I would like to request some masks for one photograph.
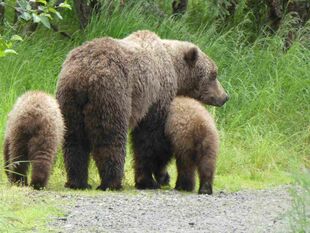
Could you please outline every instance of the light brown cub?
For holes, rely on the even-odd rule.
[[[46,186],[54,160],[56,156],[58,146],[62,143],[64,131],[64,122],[57,101],[51,96],[43,92],[37,91],[26,92],[26,93],[19,97],[12,111],[9,113],[4,143],[4,157],[6,173],[10,182],[21,185],[28,185],[27,178],[28,165],[31,163],[32,167],[32,172],[31,185],[36,189],[40,189]]]
[[[165,131],[167,136],[170,140],[172,145],[172,150],[176,158],[176,160],[178,175],[176,185],[176,190],[193,191],[195,184],[195,170],[197,167],[200,181],[199,192],[201,194],[212,194],[212,188],[216,162],[219,145],[219,138],[215,123],[212,117],[202,104],[195,100],[187,97],[176,97],[172,102],[166,124]]]

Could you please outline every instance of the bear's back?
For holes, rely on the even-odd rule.
[[[77,69],[79,65],[81,68],[85,68],[86,66],[91,67],[100,63],[104,64],[104,60],[101,58],[113,58],[114,61],[118,60],[125,65],[140,58],[143,60],[145,58],[141,56],[141,52],[145,57],[147,53],[150,57],[153,52],[157,52],[161,50],[160,47],[164,48],[162,44],[161,40],[155,33],[148,31],[137,31],[122,39],[117,39],[110,37],[95,38],[95,39],[86,42],[70,51],[62,67],[74,66],[75,65],[74,69]]]
[[[63,63],[58,86],[67,85],[73,87],[78,85],[78,88],[88,88],[94,77],[97,78],[104,79],[106,74],[117,72],[124,72],[124,76],[129,77],[128,81],[131,83],[138,82],[144,79],[146,75],[151,77],[153,81],[155,77],[163,82],[172,82],[166,79],[175,75],[172,62],[169,55],[164,46],[161,39],[154,33],[149,31],[137,31],[122,39],[116,39],[109,37],[96,38],[77,47],[70,51]],[[111,71],[111,65],[115,64],[121,69],[118,71]],[[114,79],[118,78],[115,75]],[[135,80],[140,78],[141,80]]]

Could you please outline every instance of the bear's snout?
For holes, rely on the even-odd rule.
[[[229,99],[229,97],[226,93],[223,98],[221,98],[223,99],[219,101],[218,106],[220,107],[224,105]]]
[[[225,94],[219,98],[217,98],[213,96],[209,98],[209,101],[207,101],[207,105],[208,104],[219,107],[223,106],[229,99],[229,96],[226,94]]]

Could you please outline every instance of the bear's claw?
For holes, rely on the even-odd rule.
[[[136,185],[135,185],[137,189],[159,189],[160,187],[160,185],[154,180],[143,180],[141,181],[136,183]]]
[[[122,185],[109,185],[111,186],[104,184],[102,184],[98,186],[97,189],[98,190],[106,191],[107,189],[112,190],[121,190],[123,188]]]
[[[82,189],[80,190],[90,189],[92,188],[91,185],[87,184],[76,184],[67,182],[65,185],[66,188],[75,189]]]

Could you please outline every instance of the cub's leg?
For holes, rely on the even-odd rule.
[[[175,189],[177,190],[184,191],[193,191],[193,190],[195,186],[195,169],[196,167],[193,161],[189,159],[185,156],[180,154],[176,154],[176,160],[178,176],[177,177],[176,185]]]
[[[9,180],[12,183],[16,183],[14,184],[25,186],[23,185],[28,185],[27,177],[27,173],[30,161],[29,160],[27,154],[28,153],[27,148],[27,139],[25,138],[15,138],[14,141],[11,141],[10,146],[10,156],[8,168]]]
[[[199,178],[200,178],[200,185],[198,193],[201,194],[207,194],[211,195],[213,192],[213,181],[214,177],[216,160],[216,156],[215,152],[210,149],[206,149],[204,154],[203,154],[197,162]]]
[[[57,150],[57,143],[56,138],[45,135],[44,136],[44,132],[39,132],[37,136],[31,138],[28,144],[29,146],[28,150],[29,157],[31,161],[32,168],[32,172],[31,185],[35,189],[41,189],[46,187],[50,174],[53,163],[56,156]]]
[[[31,184],[29,185],[33,186],[33,188],[38,190],[43,188],[46,187],[50,174],[51,169],[52,165],[51,161],[48,161],[45,157],[46,155],[44,154],[40,154],[42,155],[36,155],[36,159],[32,161],[31,160],[32,169],[32,173]]]
[[[10,174],[8,170],[9,169],[9,165],[10,161],[9,160],[10,156],[9,145],[9,139],[7,138],[5,138],[4,143],[4,148],[3,146],[4,150],[3,152],[4,156],[4,166],[5,172],[8,178],[9,178],[9,174]]]

